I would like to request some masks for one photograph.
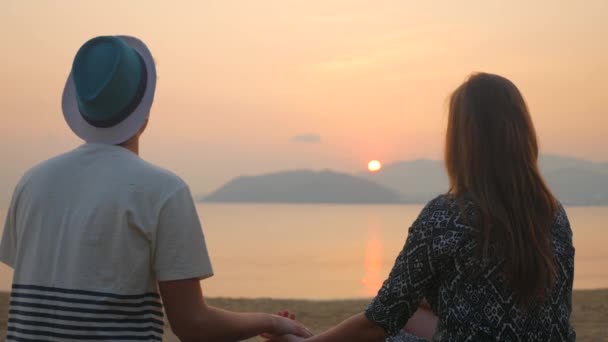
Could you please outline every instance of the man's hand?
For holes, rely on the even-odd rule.
[[[305,338],[312,336],[312,333],[306,329],[303,325],[294,320],[296,316],[290,317],[288,313],[287,316],[277,315],[273,316],[274,321],[273,325],[274,329],[270,333],[273,335],[265,335],[265,337],[269,337],[273,338],[276,336],[289,335],[293,335]]]
[[[296,315],[287,311],[279,311],[273,318],[277,321],[273,324],[280,330],[270,333],[266,333],[261,335],[263,337],[269,340],[273,340],[273,338],[277,338],[284,335],[293,335],[303,337],[310,337],[314,335],[301,324],[295,321],[296,319]],[[296,325],[294,329],[294,324]]]
[[[304,341],[307,339],[305,338],[292,335],[281,335],[283,336],[278,336],[270,338],[271,339],[266,340],[266,342],[299,342]]]
[[[205,303],[198,278],[182,280],[159,282],[159,287],[167,315],[173,331],[182,341],[240,341],[260,334],[264,332],[277,336],[290,334],[303,337],[312,336],[302,325],[289,318],[296,318],[288,313],[278,315],[272,315],[264,313],[242,313],[232,312],[209,306]]]

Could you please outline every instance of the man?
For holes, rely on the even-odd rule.
[[[74,150],[44,162],[27,172],[16,187],[7,217],[0,249],[0,260],[14,268],[7,338],[12,341],[103,340],[112,341],[161,340],[163,333],[163,306],[174,332],[183,341],[236,341],[263,333],[309,335],[305,329],[288,318],[260,313],[233,313],[206,305],[199,281],[213,275],[202,230],[188,186],[178,176],[139,159],[139,139],[146,127],[155,92],[156,74],[153,58],[145,44],[136,38],[125,36],[101,36],[86,42],[76,54],[64,91],[62,105],[64,117],[73,132],[87,143]]]

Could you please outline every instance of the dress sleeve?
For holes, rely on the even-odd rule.
[[[160,214],[156,235],[156,244],[154,254],[154,270],[158,281],[165,281],[195,278],[203,279],[212,276],[213,272],[204,236],[192,197],[188,187],[184,187],[171,196],[164,205]]]
[[[402,330],[408,320],[417,309],[424,296],[424,291],[429,285],[436,273],[433,258],[433,236],[432,225],[428,224],[434,212],[434,206],[432,201],[422,211],[409,230],[407,239],[404,247],[397,258],[388,278],[383,284],[377,295],[366,309],[365,314],[368,319],[384,329],[391,336],[395,336]]]

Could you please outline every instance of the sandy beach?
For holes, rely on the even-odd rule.
[[[235,311],[250,311],[275,312],[284,309],[290,309],[298,314],[298,319],[306,325],[314,332],[319,332],[362,310],[369,300],[312,301],[300,300],[279,300],[264,298],[252,299],[212,298],[207,301],[212,305]],[[573,311],[572,320],[577,332],[577,341],[608,341],[608,289],[602,290],[579,290],[574,292],[573,301]],[[0,336],[4,336],[6,329],[9,293],[0,293]],[[164,341],[179,341],[167,328]],[[255,341],[259,339],[251,339]]]

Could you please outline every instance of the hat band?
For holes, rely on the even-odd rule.
[[[147,70],[143,58],[135,51],[136,54],[140,63],[141,73],[140,81],[137,89],[131,101],[117,114],[108,119],[98,120],[83,114],[79,105],[79,110],[83,119],[89,124],[98,128],[106,128],[114,126],[125,120],[139,105],[141,103],[147,87],[147,77],[148,79]]]

